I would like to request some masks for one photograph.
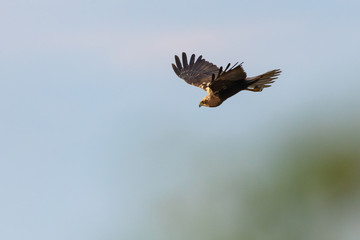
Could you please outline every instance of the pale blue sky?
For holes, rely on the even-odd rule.
[[[25,1],[0,1],[0,192],[0,239],[68,239],[160,239],[161,231],[152,208],[172,189],[201,180],[196,170],[210,165],[214,167],[229,166],[233,160],[220,159],[222,155],[232,151],[241,153],[240,165],[246,169],[260,164],[267,151],[283,140],[292,129],[306,129],[305,125],[334,123],[345,121],[347,125],[355,124],[359,118],[360,14],[360,1],[173,1],[47,1],[43,0]],[[241,93],[226,101],[221,107],[213,109],[198,108],[198,104],[206,92],[186,84],[172,72],[173,55],[183,52],[199,54],[219,66],[240,61],[250,77],[280,67],[283,72],[276,84],[260,93]]]

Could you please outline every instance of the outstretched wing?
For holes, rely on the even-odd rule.
[[[215,65],[203,59],[201,55],[200,55],[195,62],[195,56],[193,53],[188,64],[186,53],[182,52],[182,63],[177,55],[175,55],[175,61],[176,65],[172,64],[173,69],[178,76],[183,79],[189,84],[199,87],[207,91],[209,85],[212,79],[212,75],[219,73],[219,68]]]
[[[247,75],[243,68],[242,69],[242,64],[236,66],[237,64],[234,65],[231,69],[227,71],[228,67],[229,68],[230,64],[229,63],[224,71],[222,71],[222,66],[219,70],[217,76],[213,76],[213,80],[209,86],[212,90],[213,92],[217,92],[228,88],[233,86],[235,84],[233,83],[239,84],[239,81],[244,81],[244,84]]]

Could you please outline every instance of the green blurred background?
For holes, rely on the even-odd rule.
[[[360,199],[360,156],[359,143],[360,137],[359,124],[346,125],[341,123],[324,126],[318,122],[307,122],[301,131],[288,128],[282,140],[268,145],[264,142],[247,147],[247,151],[255,151],[252,158],[254,166],[249,167],[248,163],[244,165],[244,158],[241,150],[236,151],[236,146],[232,146],[232,151],[223,141],[218,147],[222,150],[228,148],[228,152],[219,153],[202,161],[202,166],[197,162],[194,166],[198,175],[195,181],[177,188],[159,206],[159,210],[167,223],[167,234],[171,232],[171,237],[164,237],[174,239],[230,239],[357,239],[359,235],[360,208],[358,203]],[[259,154],[258,147],[263,149]],[[295,120],[296,125],[301,123]]]
[[[358,1],[226,1],[124,1],[46,0],[24,1],[0,1],[0,239],[77,239],[197,239],[248,239],[359,240],[360,208],[360,113],[359,108],[360,22]],[[184,52],[200,55],[219,66],[244,61],[244,68],[250,77],[280,67],[283,72],[274,85],[260,93],[242,92],[227,101],[217,109],[197,108],[205,92],[187,84],[176,76],[171,69],[174,54]]]

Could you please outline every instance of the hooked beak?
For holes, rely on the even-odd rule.
[[[199,104],[199,108],[204,105],[201,103]]]

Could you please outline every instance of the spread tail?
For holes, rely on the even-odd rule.
[[[271,82],[272,84],[276,78],[277,79],[281,72],[281,70],[279,69],[274,69],[276,70],[269,71],[265,73],[254,77],[246,78],[246,79],[249,84],[248,86],[245,90],[257,92],[259,92],[263,90],[263,88],[266,88],[271,86]]]

